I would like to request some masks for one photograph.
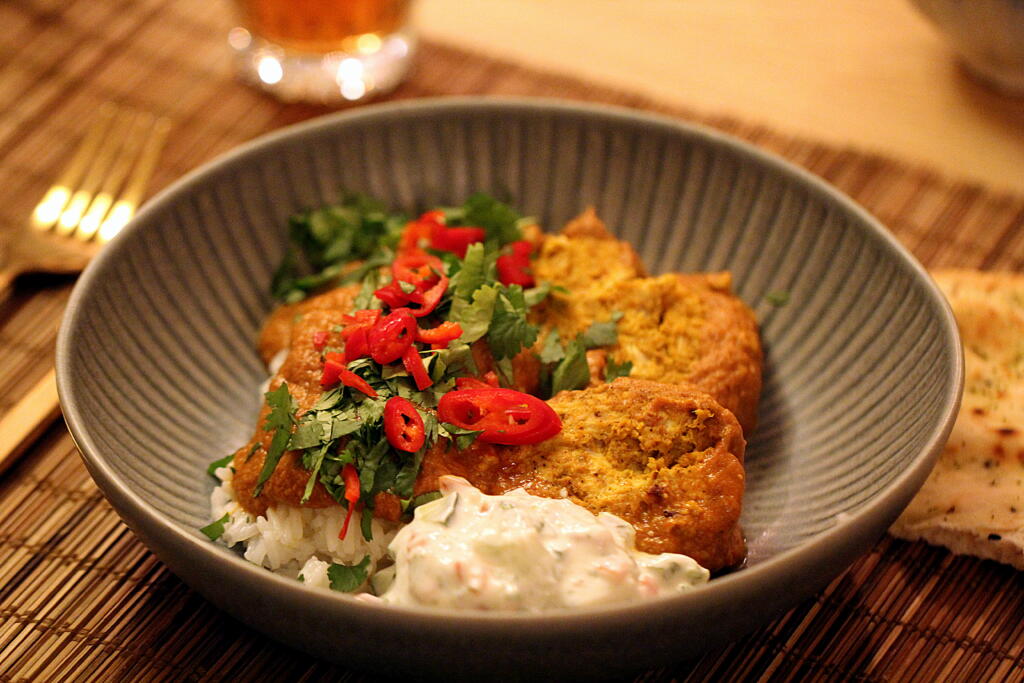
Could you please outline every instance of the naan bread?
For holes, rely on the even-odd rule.
[[[890,530],[891,535],[908,540],[921,540],[946,547],[956,553],[996,560],[1024,570],[1024,275],[1012,273],[991,273],[968,270],[943,270],[932,274],[949,300],[959,324],[965,355],[965,389],[961,409],[944,452],[926,484]]]

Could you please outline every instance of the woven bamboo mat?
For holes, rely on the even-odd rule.
[[[159,679],[363,680],[362,676],[287,649],[238,624],[199,597],[161,565],[120,521],[92,484],[62,424],[57,424],[0,483],[0,680]],[[223,3],[198,0],[74,0],[70,2],[19,0],[0,4],[0,188],[0,231],[8,232],[25,220],[99,103],[111,100],[173,117],[176,126],[150,190],[158,189],[207,159],[265,131],[323,112],[317,108],[276,103],[232,81],[223,35],[229,24]],[[993,563],[955,557],[942,550],[885,538],[828,588],[769,625],[700,660],[641,675],[643,681],[837,678],[864,680],[1024,680],[1024,581],[1018,573]],[[529,70],[446,46],[425,44],[414,76],[392,98],[474,93],[554,96],[617,104],[700,121],[782,154],[834,183],[874,213],[928,266],[965,266],[1024,270],[1024,197],[992,193],[983,187],[952,181],[896,160],[794,138],[752,123],[669,108],[644,98]],[[70,283],[29,278],[0,309],[0,415],[50,367],[55,333]]]

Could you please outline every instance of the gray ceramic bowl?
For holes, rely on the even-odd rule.
[[[316,120],[257,140],[187,176],[153,200],[85,272],[72,297],[58,342],[57,376],[66,419],[93,477],[120,515],[169,567],[203,595],[241,620],[295,647],[381,672],[427,674],[602,675],[686,658],[753,629],[823,586],[876,541],[924,481],[957,410],[962,380],[961,352],[952,316],[938,291],[914,259],[869,215],[818,179],[778,159],[713,131],[623,110],[546,101],[454,99],[378,106]],[[474,190],[508,191],[522,210],[555,228],[589,203],[637,249],[652,271],[731,269],[739,292],[760,316],[766,354],[766,380],[758,427],[748,447],[748,489],[742,518],[750,549],[748,566],[686,595],[655,601],[533,616],[387,608],[359,603],[345,595],[315,592],[245,562],[238,554],[207,541],[196,529],[208,521],[209,462],[243,444],[254,426],[263,368],[253,347],[258,325],[270,308],[269,281],[285,245],[285,219],[296,210],[337,199],[341,187],[364,190],[406,209],[459,201]],[[775,289],[789,292],[789,304],[774,308],[764,296]]]

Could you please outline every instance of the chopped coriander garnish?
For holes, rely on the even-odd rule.
[[[350,593],[355,591],[366,581],[370,559],[370,555],[366,555],[357,565],[346,565],[332,562],[327,571],[331,589],[336,591]]]
[[[617,322],[621,319],[623,314],[620,312],[614,312],[609,321],[592,323],[582,336],[582,341],[586,349],[592,349],[604,346],[609,346],[614,345],[617,341]]]
[[[461,428],[455,425],[447,423],[440,423],[439,426],[442,435],[447,437],[453,441],[457,450],[464,450],[474,443],[477,437],[483,430],[475,431]]]
[[[219,539],[223,535],[225,526],[230,520],[230,515],[226,513],[223,517],[201,528],[200,531],[212,541]]]
[[[512,358],[535,343],[540,330],[526,319],[530,308],[559,288],[543,282],[525,292],[520,285],[507,286],[499,282],[496,263],[504,246],[523,239],[523,226],[533,224],[505,203],[483,194],[474,194],[460,206],[442,209],[446,226],[483,228],[484,240],[468,245],[462,259],[451,251],[434,249],[419,236],[419,245],[441,260],[443,272],[434,260],[434,273],[449,278],[449,284],[424,322],[436,326],[438,320],[460,324],[462,334],[445,348],[420,350],[420,358],[431,383],[421,390],[403,363],[378,364],[367,356],[347,363],[347,367],[378,394],[372,399],[342,385],[326,391],[300,418],[286,384],[265,395],[270,411],[263,428],[270,440],[253,495],[258,496],[286,451],[296,451],[307,476],[301,502],[308,502],[318,484],[338,503],[349,503],[343,473],[349,464],[357,471],[363,536],[369,540],[375,496],[382,492],[394,493],[408,506],[424,455],[440,435],[453,441],[456,448],[469,448],[479,433],[439,424],[431,411],[443,395],[455,388],[455,378],[479,373],[469,344],[486,338],[498,372],[507,387],[513,380]],[[400,214],[388,212],[382,203],[361,195],[348,195],[340,204],[303,212],[290,219],[290,248],[274,280],[274,296],[291,303],[327,286],[360,283],[353,305],[355,310],[380,309],[384,305],[374,292],[393,281],[386,266],[393,261],[408,220]],[[389,397],[405,397],[419,408],[426,435],[424,446],[412,454],[393,450],[383,433],[383,408]],[[415,283],[399,280],[394,288],[408,295],[417,289]],[[320,352],[343,351],[327,347]]]
[[[474,342],[483,337],[489,330],[494,316],[499,287],[494,285],[486,285],[473,292],[471,301],[458,296],[453,299],[449,315],[449,320],[460,324],[463,331],[459,341],[469,344]]]
[[[515,357],[521,349],[531,347],[536,340],[539,333],[538,327],[529,323],[526,318],[527,308],[522,288],[518,285],[511,285],[502,289],[497,298],[491,323],[487,338],[493,357],[497,360]]]
[[[566,347],[565,356],[556,366],[552,375],[552,387],[551,392],[553,396],[563,390],[574,390],[586,387],[590,380],[590,372],[585,353],[586,349],[582,341],[578,337]]]
[[[626,361],[620,364],[616,363],[614,359],[609,356],[606,361],[605,374],[605,381],[609,383],[620,377],[628,377],[633,367],[632,361]]]
[[[207,473],[211,476],[216,476],[216,470],[226,466],[231,463],[234,457],[234,454],[230,454],[222,458],[214,461],[207,467]]]
[[[338,280],[345,265],[351,261],[379,259],[378,251],[393,246],[405,222],[404,217],[388,213],[383,204],[364,195],[350,194],[339,204],[304,212],[291,217],[289,224],[290,248],[274,277],[273,292],[276,297],[288,302],[301,301],[309,292]]]
[[[488,195],[481,193],[476,193],[468,198],[462,208],[461,213],[448,213],[449,218],[454,217],[460,224],[477,226],[485,229],[488,241],[496,241],[499,247],[522,239],[521,222],[522,216],[510,206]]]
[[[285,381],[278,388],[265,394],[266,402],[272,408],[263,426],[266,431],[273,431],[272,441],[253,492],[253,497],[259,496],[265,483],[269,479],[286,449],[291,436],[292,426],[296,423],[295,414],[297,407]]]
[[[764,297],[766,302],[775,307],[783,307],[789,303],[790,295],[788,291],[782,290],[775,290],[777,291],[768,292]]]

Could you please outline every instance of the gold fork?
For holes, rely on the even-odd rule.
[[[79,272],[103,245],[114,237],[134,214],[142,198],[170,129],[169,120],[146,113],[106,104],[102,106],[55,182],[36,206],[28,222],[9,244],[6,260],[0,267],[0,302],[9,294],[14,280],[23,273],[36,272],[71,274]],[[26,395],[0,419],[0,473],[9,467],[59,413],[54,373],[52,369]]]

